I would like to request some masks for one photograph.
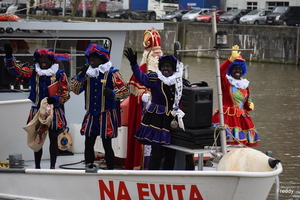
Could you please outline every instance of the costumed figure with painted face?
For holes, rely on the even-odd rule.
[[[132,75],[129,82],[130,92],[131,93],[128,99],[128,110],[130,110],[130,117],[128,117],[128,133],[127,152],[125,164],[125,169],[147,169],[148,164],[151,150],[151,145],[142,145],[134,136],[136,132],[140,125],[143,116],[144,110],[151,100],[151,96],[150,89],[146,87],[137,80],[134,75]],[[160,35],[156,29],[152,28],[150,31],[148,30],[145,31],[143,40],[144,50],[142,59],[140,65],[140,69],[142,72],[147,74],[150,71],[154,71],[158,69],[158,58],[162,55],[161,44],[161,39]]]
[[[41,102],[47,97],[47,104],[53,105],[53,118],[50,126],[44,129],[49,132],[50,144],[50,168],[55,170],[55,167],[58,149],[58,136],[66,127],[67,123],[63,107],[64,103],[68,101],[70,97],[69,90],[69,85],[67,81],[67,77],[64,70],[61,70],[59,65],[60,61],[66,61],[71,60],[68,54],[54,54],[51,50],[43,48],[36,49],[33,55],[35,65],[29,67],[28,63],[17,63],[15,58],[12,54],[12,48],[8,42],[4,47],[6,55],[5,60],[6,66],[10,73],[28,80],[31,87],[30,93],[28,98],[32,101],[32,105],[27,123],[33,120],[36,114],[42,105]],[[42,148],[34,153],[35,161],[35,168],[39,169],[41,166],[40,164],[43,150]],[[50,92],[48,86],[54,84],[57,83],[57,90]]]
[[[84,155],[87,168],[94,168],[95,166],[94,162],[95,158],[94,146],[97,136],[101,137],[105,153],[105,158],[107,169],[114,169],[114,152],[112,146],[112,138],[116,138],[118,134],[119,120],[120,113],[118,113],[117,105],[121,99],[126,99],[129,95],[129,90],[126,82],[123,78],[118,69],[115,69],[112,65],[110,58],[109,51],[101,46],[94,44],[90,44],[86,49],[85,54],[87,63],[82,67],[76,77],[72,79],[71,88],[73,92],[77,95],[84,91],[85,93],[85,107],[86,113],[84,117],[80,131],[81,135],[85,135],[85,146]]]
[[[184,125],[182,119],[184,115],[179,106],[181,98],[183,87],[189,84],[183,82],[182,76],[183,70],[183,64],[177,60],[174,56],[170,55],[159,56],[159,69],[146,74],[142,72],[137,63],[137,54],[132,51],[129,47],[124,53],[130,62],[131,68],[136,79],[147,88],[151,89],[151,95],[152,97],[150,105],[147,107],[141,123],[134,136],[143,144],[151,145],[151,155],[148,170],[159,170],[163,159],[165,160],[161,169],[168,170],[173,170],[174,168],[176,150],[162,146],[165,145],[169,145],[171,141],[171,135],[170,131],[171,125],[174,122],[184,129]]]
[[[252,99],[250,95],[249,82],[247,79],[241,78],[247,73],[247,68],[245,60],[241,57],[240,52],[238,52],[239,47],[236,45],[232,48],[238,50],[232,51],[232,55],[226,60],[222,63],[220,67],[221,81],[223,108],[225,129],[226,129],[227,144],[231,145],[235,145],[242,144],[250,147],[254,146],[258,146],[260,139],[256,129],[248,111],[252,111],[254,109],[254,105]],[[212,122],[215,127],[220,124],[219,110],[217,110],[213,116]]]

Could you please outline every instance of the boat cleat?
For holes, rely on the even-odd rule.
[[[86,166],[86,171],[84,172],[89,173],[97,173],[97,172],[99,169],[99,164],[95,163],[87,163]]]

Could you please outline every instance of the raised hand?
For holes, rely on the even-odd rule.
[[[137,52],[133,53],[133,52],[131,48],[126,48],[128,49],[124,51],[124,55],[126,56],[129,61],[131,65],[135,65],[137,62]]]
[[[240,57],[241,52],[239,51],[232,51],[232,53],[230,57],[229,58],[230,61],[232,62],[238,58],[239,55]],[[239,46],[237,45],[235,45],[231,48],[234,49],[239,49]]]
[[[252,110],[254,110],[254,103],[253,102],[249,102],[249,108]]]
[[[11,43],[7,43],[5,44],[4,45],[4,49],[6,54],[6,58],[12,58],[12,48],[10,44]]]
[[[89,66],[89,63],[86,63],[85,65],[81,67],[80,72],[79,70],[78,75],[80,78],[84,78],[84,77]]]

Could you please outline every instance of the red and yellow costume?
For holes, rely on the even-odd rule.
[[[238,82],[239,81],[243,81],[243,79],[238,80],[233,78],[229,76],[232,65],[236,64],[241,65],[243,70],[243,74],[245,74],[247,70],[245,60],[240,57],[232,62],[228,59],[223,62],[220,67],[221,82],[222,92],[222,96],[224,119],[224,123],[226,130],[227,144],[233,145],[237,145],[241,143],[245,145],[250,147],[259,145],[260,138],[259,137],[253,122],[248,112],[249,111],[253,110],[252,104],[253,106],[252,100],[250,96],[250,90],[248,86],[249,82],[245,79],[248,83],[243,87],[239,87],[238,84],[232,84],[231,80]],[[212,121],[213,125],[215,126],[220,124],[220,115],[218,109],[213,116]]]

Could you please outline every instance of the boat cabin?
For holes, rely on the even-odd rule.
[[[22,152],[22,158],[26,160],[33,159],[33,153],[26,143],[26,133],[22,127],[26,126],[26,121],[31,104],[28,98],[29,85],[26,81],[12,75],[6,69],[3,61],[5,54],[3,45],[9,42],[13,48],[13,55],[21,62],[27,62],[33,65],[33,53],[38,48],[49,48],[55,53],[67,53],[75,59],[63,62],[66,73],[69,78],[74,77],[80,68],[86,62],[84,54],[87,47],[90,43],[95,43],[107,48],[110,52],[111,60],[114,67],[119,69],[121,65],[126,35],[127,31],[144,31],[153,27],[160,31],[164,28],[163,23],[121,23],[79,22],[69,21],[65,22],[39,21],[26,21],[24,22],[2,22],[0,26],[4,32],[0,33],[0,58],[2,62],[0,62],[0,108],[1,112],[0,133],[1,138],[0,143],[1,148],[0,155],[0,160],[5,160],[10,153]],[[84,138],[80,136],[78,129],[85,112],[83,94],[77,95],[71,93],[71,98],[65,106],[68,125],[72,134],[74,146],[72,150],[76,153],[82,152]],[[16,145],[12,145],[12,141],[21,141]],[[47,158],[48,151],[44,151],[45,158]],[[8,137],[2,137],[7,134],[11,136]]]

